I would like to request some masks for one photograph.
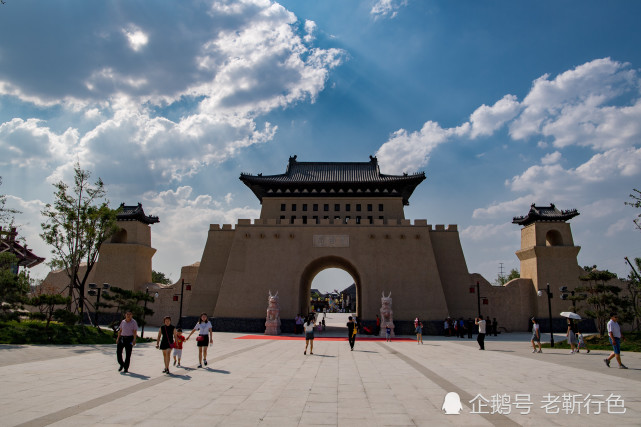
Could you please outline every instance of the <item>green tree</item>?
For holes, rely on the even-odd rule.
[[[624,202],[626,206],[627,205],[638,209],[641,209],[641,191],[637,189],[633,189],[633,193],[628,196],[634,201],[630,202]],[[633,221],[638,229],[641,230],[641,213],[637,215],[637,216]]]
[[[17,210],[5,207],[6,205],[6,195],[0,193],[0,225],[7,225],[13,222],[13,215],[17,214],[22,212]],[[2,178],[0,175],[0,187],[2,184]]]
[[[93,185],[89,181],[92,173],[82,169],[77,162],[74,168],[74,183],[72,188],[61,180],[54,184],[54,204],[47,204],[42,213],[45,218],[40,235],[46,243],[52,246],[52,258],[49,265],[54,268],[63,269],[69,277],[68,294],[71,301],[67,308],[71,312],[72,306],[83,321],[85,287],[89,276],[97,260],[101,244],[116,231],[116,211],[109,208],[103,181],[99,178]]]
[[[70,298],[59,294],[41,294],[29,299],[28,304],[38,308],[40,312],[45,315],[46,322],[45,329],[48,329],[51,321],[55,317],[63,317],[62,313],[59,313],[60,309],[56,309],[56,306],[66,305],[70,302]],[[61,310],[67,313],[69,311]]]
[[[131,311],[135,319],[141,326],[145,324],[145,317],[154,314],[154,311],[146,306],[143,302],[154,302],[154,297],[151,295],[144,292],[128,290],[113,286],[109,290],[109,294],[103,294],[104,302],[101,302],[100,307],[113,308],[124,317],[124,315],[127,311]]]
[[[641,330],[641,277],[637,271],[641,271],[641,258],[634,258],[634,266],[627,257],[624,258],[629,264],[631,268],[628,278],[627,287],[629,295],[632,316],[634,317],[633,323],[635,330]]]
[[[156,270],[152,270],[152,282],[155,283],[166,284],[170,284],[172,283],[171,279],[167,277],[164,273],[155,271]]]
[[[30,289],[30,279],[27,271],[19,271],[17,267],[18,259],[15,255],[7,252],[4,252],[0,254],[0,303],[2,307],[2,311],[3,317],[10,316],[15,309],[22,308],[27,299],[27,295]]]
[[[514,279],[520,278],[520,272],[516,269],[513,268],[507,276],[502,275],[498,275],[496,280],[495,280],[494,284],[502,286]]]
[[[588,318],[595,319],[598,332],[602,337],[606,331],[606,324],[609,318],[611,312],[618,312],[623,323],[627,320],[626,313],[628,314],[629,300],[619,296],[623,288],[614,284],[608,283],[611,279],[616,279],[617,275],[606,270],[600,271],[595,268],[584,267],[588,273],[580,278],[585,284],[574,289],[577,294],[574,298],[578,301],[583,301],[588,307],[584,309],[584,313]]]

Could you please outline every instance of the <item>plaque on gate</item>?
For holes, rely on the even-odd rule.
[[[313,235],[313,247],[327,247],[334,248],[345,247],[349,247],[349,235]]]

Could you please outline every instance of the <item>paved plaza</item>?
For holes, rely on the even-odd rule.
[[[567,350],[545,349],[543,354],[532,354],[527,333],[504,334],[486,339],[486,351],[479,351],[475,340],[426,336],[422,346],[413,341],[357,340],[354,352],[343,337],[328,338],[326,333],[315,341],[314,355],[303,355],[304,341],[300,339],[273,339],[236,333],[215,333],[206,368],[197,369],[197,352],[193,338],[185,345],[182,368],[171,367],[171,375],[162,374],[162,356],[152,342],[135,346],[129,374],[118,373],[114,345],[76,346],[0,346],[0,358],[2,426],[122,426],[139,425],[162,426],[188,425],[255,426],[303,426],[326,425],[352,426],[417,425],[421,426],[458,425],[473,426],[550,425],[641,425],[641,353],[623,353],[623,361],[630,369],[607,368],[602,360],[609,352],[597,350],[571,356]],[[456,392],[462,408],[459,414],[445,414],[443,408],[446,394]]]

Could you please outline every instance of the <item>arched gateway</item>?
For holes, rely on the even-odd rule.
[[[418,316],[427,321],[440,321],[451,314],[474,316],[474,307],[469,300],[470,276],[467,269],[456,226],[428,225],[426,220],[405,220],[404,208],[414,190],[425,178],[425,173],[394,175],[381,175],[376,157],[367,162],[298,162],[295,156],[290,158],[286,173],[277,175],[241,174],[240,178],[257,196],[262,205],[260,218],[253,221],[240,219],[236,225],[211,225],[195,283],[185,311],[190,316],[197,316],[201,311],[214,315],[216,330],[263,332],[268,291],[279,292],[283,332],[293,330],[293,318],[308,306],[311,281],[316,274],[326,268],[337,267],[349,273],[356,283],[359,318],[373,321],[381,306],[381,294],[392,292],[394,316],[397,328],[410,330],[411,321]]]

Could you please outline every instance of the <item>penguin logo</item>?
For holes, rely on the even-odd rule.
[[[442,408],[446,415],[458,415],[463,408],[458,393],[454,392],[449,392],[445,397]]]

